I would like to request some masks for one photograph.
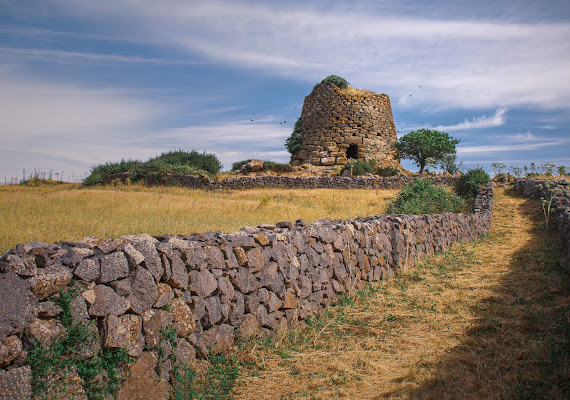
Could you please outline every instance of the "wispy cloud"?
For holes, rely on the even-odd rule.
[[[506,109],[497,109],[494,115],[488,117],[485,115],[478,117],[474,117],[470,120],[466,118],[464,122],[452,125],[440,125],[432,129],[443,131],[457,131],[475,129],[481,129],[500,126],[505,123],[505,117]]]
[[[64,51],[56,50],[32,49],[28,48],[24,49],[20,48],[0,47],[0,55],[5,59],[9,57],[11,58],[60,62],[67,62],[71,60],[82,60],[108,62],[139,63],[164,64],[181,65],[206,65],[212,63],[194,61],[156,58],[150,58],[134,56],[127,56],[115,54],[106,54]]]
[[[84,17],[99,18],[111,16],[122,24],[119,28],[129,37],[136,36],[163,43],[186,52],[230,65],[261,70],[267,73],[314,82],[331,73],[341,74],[359,86],[388,93],[395,99],[414,94],[399,103],[400,107],[490,107],[495,106],[534,105],[544,108],[558,108],[570,106],[570,81],[567,76],[570,65],[570,23],[517,23],[469,20],[468,15],[452,20],[441,20],[385,14],[366,13],[348,10],[318,9],[310,5],[291,7],[235,1],[192,2],[177,0],[169,2],[169,8],[150,0],[134,2],[59,0]]]
[[[568,138],[541,138],[534,136],[532,133],[528,132],[523,134],[518,134],[507,137],[498,137],[493,145],[457,145],[457,151],[459,155],[477,154],[482,155],[490,153],[522,151],[534,151],[545,148],[567,145],[570,141]]]

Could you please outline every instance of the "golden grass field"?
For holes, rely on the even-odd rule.
[[[561,250],[556,232],[538,229],[543,218],[540,202],[518,197],[500,188],[496,191],[494,224],[491,233],[475,242],[457,245],[451,250],[431,257],[398,277],[377,284],[344,300],[320,317],[272,342],[252,341],[235,350],[243,372],[233,392],[238,399],[567,399],[570,393],[570,280],[561,266]]]
[[[245,226],[276,223],[281,221],[302,219],[308,223],[322,218],[345,219],[378,214],[383,211],[387,199],[395,197],[397,191],[308,189],[302,190],[268,189],[225,191],[214,191],[198,190],[176,187],[146,187],[138,185],[115,187],[83,188],[78,184],[24,186],[0,186],[0,219],[2,226],[0,233],[0,253],[12,248],[18,243],[33,241],[53,242],[63,240],[78,240],[88,236],[103,238],[118,237],[131,234],[146,233],[153,235],[168,234],[188,234],[219,230],[229,232],[238,230]]]

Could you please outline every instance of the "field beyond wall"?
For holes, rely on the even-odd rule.
[[[323,189],[262,189],[226,191],[214,191],[190,189],[177,187],[146,187],[137,185],[86,189],[77,184],[32,187],[20,186],[0,186],[0,219],[3,225],[0,234],[0,253],[20,244],[38,240],[50,243],[57,241],[76,241],[88,236],[107,238],[144,233],[152,235],[184,235],[220,230],[226,232],[236,231],[245,226],[257,226],[261,224],[274,224],[281,221],[302,219],[308,224],[319,219],[329,218],[342,220],[375,215],[383,212],[387,201],[395,197],[397,190],[373,190],[359,189],[345,190]]]

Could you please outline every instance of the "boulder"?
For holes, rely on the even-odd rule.
[[[261,160],[253,159],[246,164],[244,169],[248,172],[258,172],[262,170],[263,170],[264,164],[265,162]]]
[[[36,317],[38,312],[38,301],[30,292],[25,281],[12,272],[0,275],[0,340],[8,336],[21,333],[27,326],[29,326]]]
[[[55,319],[44,320],[36,318],[26,329],[27,334],[34,339],[41,345],[45,348],[47,348],[59,338],[65,336],[66,331],[61,322]]]

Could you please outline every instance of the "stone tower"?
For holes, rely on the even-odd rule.
[[[400,164],[394,159],[395,151],[391,148],[391,144],[397,141],[389,97],[384,94],[377,94],[369,91],[359,90],[350,87],[341,89],[332,83],[321,85],[305,98],[301,116],[303,134],[301,150],[292,155],[291,165],[299,165],[307,162],[313,165],[324,166],[342,165],[350,158],[365,160],[375,160],[377,165],[396,167]]]

